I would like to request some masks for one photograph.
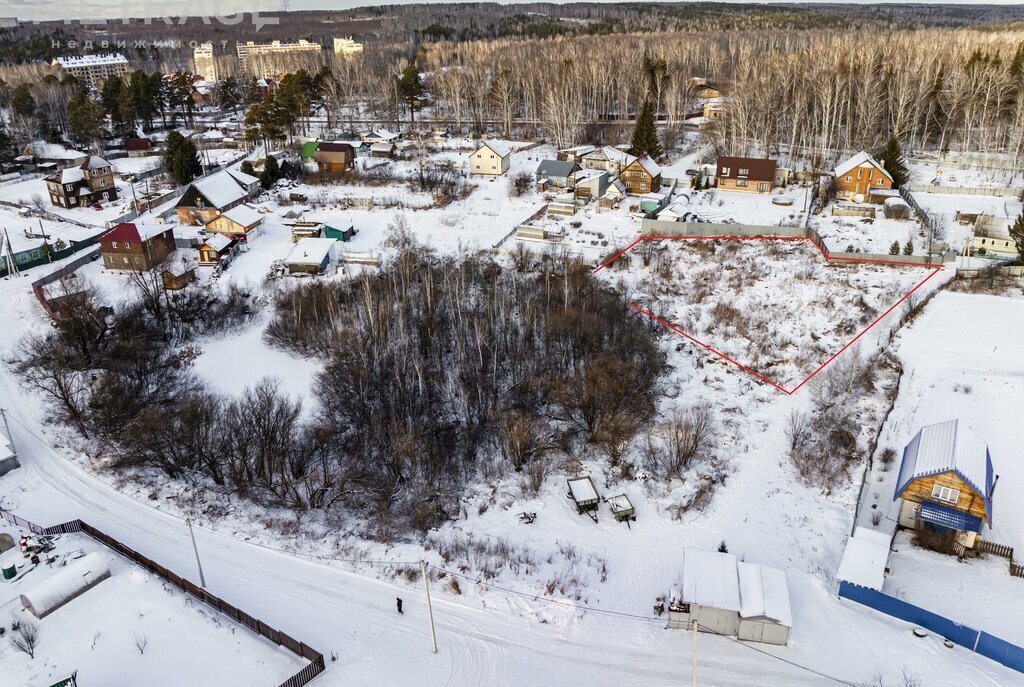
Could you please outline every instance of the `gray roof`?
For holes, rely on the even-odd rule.
[[[538,167],[536,173],[537,177],[569,177],[578,167],[578,163],[571,161],[563,161],[551,159],[546,159],[541,162]]]

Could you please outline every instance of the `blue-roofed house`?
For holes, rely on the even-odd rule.
[[[972,548],[983,528],[992,526],[992,497],[997,479],[987,445],[972,429],[957,419],[923,427],[905,448],[893,499],[902,499],[898,523],[902,527],[949,536],[967,548]]]

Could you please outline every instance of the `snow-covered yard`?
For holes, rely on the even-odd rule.
[[[49,685],[78,672],[79,684],[100,684],[111,687],[127,687],[144,684],[152,687],[209,684],[278,684],[302,668],[306,662],[189,596],[144,569],[128,562],[85,535],[59,535],[56,539],[55,564],[34,566],[25,561],[12,581],[0,581],[0,623],[8,628],[5,638],[0,639],[0,657],[5,685]],[[112,576],[38,621],[21,605],[20,597],[69,564],[92,552],[98,552],[109,568]],[[15,650],[7,638],[14,634],[10,623],[36,623],[39,637],[34,659]],[[0,529],[17,540],[25,533],[4,523]]]

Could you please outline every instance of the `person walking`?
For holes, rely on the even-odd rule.
[[[403,614],[403,600],[399,597],[397,597],[396,600],[397,606],[397,610],[399,614]]]

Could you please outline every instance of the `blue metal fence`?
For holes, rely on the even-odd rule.
[[[1024,648],[983,631],[979,631],[951,620],[927,610],[877,591],[841,580],[839,588],[839,596],[856,602],[888,615],[926,629],[974,652],[1024,674]]]

